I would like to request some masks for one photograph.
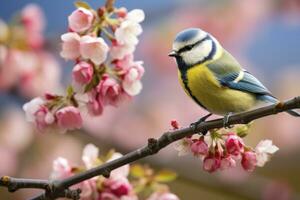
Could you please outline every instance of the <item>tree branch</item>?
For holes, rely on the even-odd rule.
[[[44,189],[46,192],[30,200],[42,200],[55,199],[59,197],[65,197],[78,200],[80,191],[78,190],[70,190],[69,187],[78,183],[96,176],[102,175],[106,177],[109,177],[111,171],[115,169],[148,156],[155,154],[168,145],[187,136],[191,136],[196,132],[205,132],[209,130],[223,127],[223,118],[201,123],[195,130],[191,127],[184,128],[172,131],[165,132],[160,138],[156,139],[152,138],[148,139],[148,144],[145,146],[129,153],[120,158],[86,171],[65,179],[57,181],[52,181],[32,179],[18,179],[5,176],[0,179],[0,186],[7,187],[10,193],[22,188],[35,188]],[[246,124],[256,119],[286,111],[292,109],[296,109],[300,108],[300,96],[284,102],[259,108],[254,110],[232,115],[229,119],[228,125],[241,124]]]

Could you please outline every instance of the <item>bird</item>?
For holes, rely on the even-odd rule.
[[[172,50],[168,55],[175,58],[178,68],[178,79],[186,94],[192,98],[197,104],[210,113],[200,118],[197,122],[190,124],[196,126],[203,122],[213,114],[224,116],[224,127],[228,127],[229,118],[232,114],[250,110],[266,103],[279,103],[280,101],[253,75],[242,67],[239,63],[229,52],[225,50],[215,37],[199,28],[187,28],[177,34],[172,46]],[[293,110],[285,111],[294,117],[300,117],[300,113]]]

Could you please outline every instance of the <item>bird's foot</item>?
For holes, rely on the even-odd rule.
[[[234,125],[229,125],[229,119],[232,114],[232,112],[229,112],[231,113],[227,113],[224,117],[223,122],[223,127],[226,128],[232,128],[233,126]]]
[[[213,113],[210,113],[206,115],[205,116],[200,118],[199,120],[195,122],[190,124],[190,128],[191,127],[193,128],[193,132],[196,133],[196,131],[199,125],[207,120],[212,114]],[[204,135],[208,132],[207,131],[205,131],[201,133]]]

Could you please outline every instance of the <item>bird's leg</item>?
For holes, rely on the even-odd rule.
[[[227,124],[229,123],[229,119],[232,114],[232,112],[227,113],[224,117],[223,122],[223,127],[226,128],[231,128],[234,126]]]
[[[206,119],[207,119],[213,114],[211,113],[208,114],[200,118],[199,120],[195,122],[190,124],[191,128],[192,126],[194,130],[194,133],[196,133],[196,130],[199,125],[200,124],[206,121]],[[208,132],[206,131],[202,133],[204,135]]]

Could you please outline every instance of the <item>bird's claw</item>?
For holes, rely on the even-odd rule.
[[[205,122],[207,118],[208,118],[213,114],[211,113],[210,113],[206,115],[205,116],[200,118],[199,120],[195,122],[190,124],[190,128],[191,127],[193,128],[193,132],[196,133],[197,133],[196,131],[198,127],[201,123]],[[203,131],[202,134],[204,135],[209,131]]]
[[[233,113],[229,113],[225,115],[223,121],[223,127],[226,128],[231,128],[234,126],[229,124],[229,119],[232,114]]]

